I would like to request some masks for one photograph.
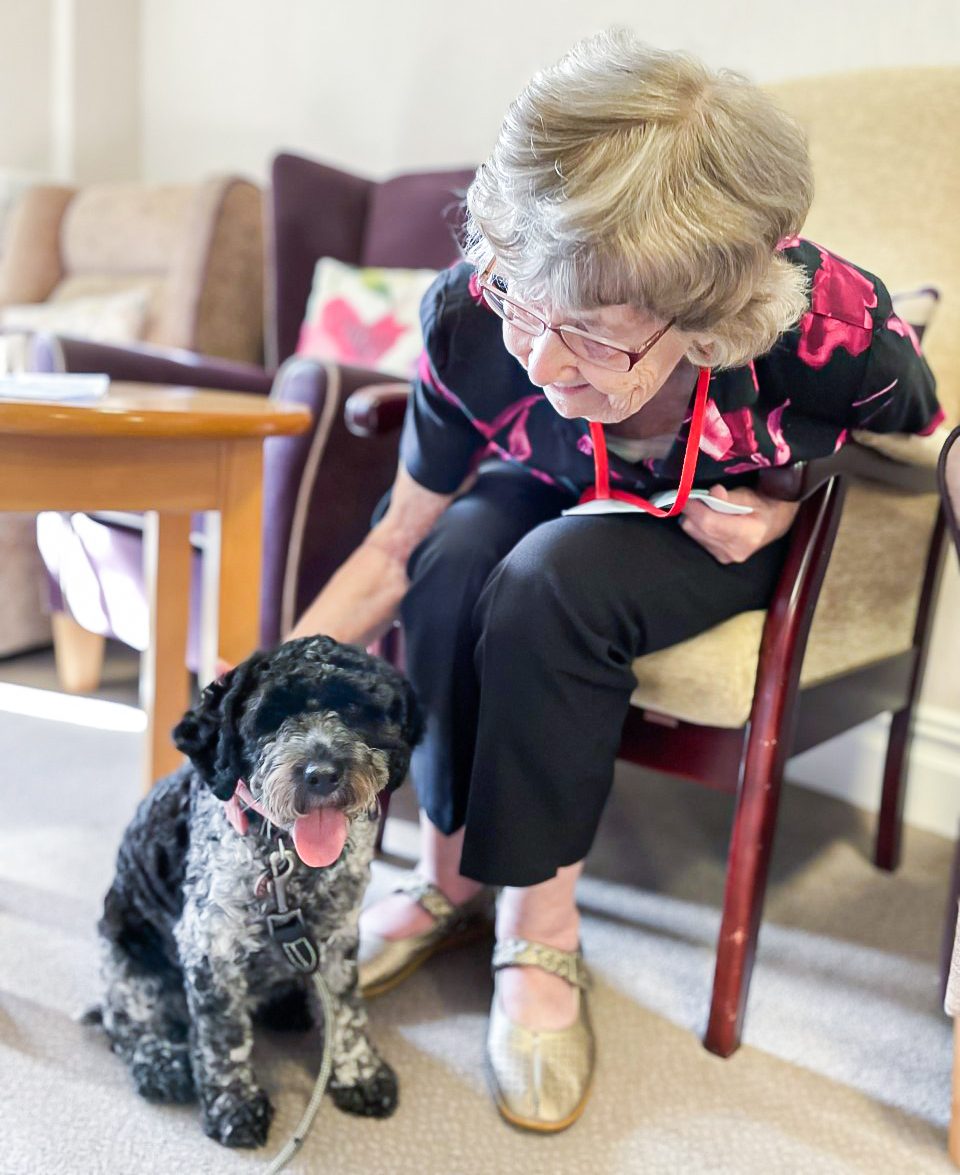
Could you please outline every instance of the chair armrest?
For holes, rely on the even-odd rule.
[[[345,406],[345,419],[348,430],[354,435],[360,437],[384,436],[401,428],[410,392],[409,384],[400,382],[374,384],[361,388],[349,397]]]
[[[929,466],[909,464],[893,460],[875,451],[856,444],[847,444],[830,456],[788,466],[760,470],[757,486],[759,492],[771,498],[789,501],[805,500],[832,478],[839,476],[875,482],[912,494],[934,493],[937,489],[936,470]]]
[[[110,379],[267,394],[272,386],[272,375],[262,368],[249,364],[197,354],[188,350],[166,349],[137,344],[120,346],[38,332],[32,339],[30,362],[31,369],[38,372],[104,372]]]
[[[265,518],[261,607],[261,643],[272,644],[288,631],[319,590],[368,533],[374,511],[396,477],[398,440],[396,432],[359,438],[347,429],[344,409],[348,399],[384,376],[365,370],[295,356],[279,368],[270,397],[277,402],[305,405],[311,411],[312,427],[296,437],[268,437],[264,447],[264,514]]]

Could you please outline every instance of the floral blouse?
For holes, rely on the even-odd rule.
[[[932,377],[912,328],[894,313],[888,291],[876,277],[809,241],[794,238],[780,244],[785,256],[809,275],[810,307],[796,328],[783,333],[769,352],[743,367],[713,372],[695,485],[748,483],[759,469],[830,455],[846,442],[855,428],[884,433],[931,433],[943,419]],[[501,341],[501,321],[481,300],[472,267],[462,262],[439,275],[420,305],[425,347],[406,414],[401,445],[402,463],[417,483],[437,493],[453,493],[480,462],[492,458],[512,462],[543,481],[579,495],[594,482],[592,447],[586,420],[566,420],[556,412]],[[664,455],[634,463],[610,451],[610,484],[646,496],[678,484],[690,413]]]

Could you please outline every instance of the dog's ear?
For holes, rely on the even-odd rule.
[[[412,749],[421,739],[423,732],[423,721],[422,712],[412,687],[406,679],[398,675],[391,699],[387,708],[388,723],[399,733],[399,738],[382,741],[380,745],[389,752],[389,774],[387,789],[390,793],[403,783],[408,773]]]
[[[400,727],[403,739],[411,749],[420,742],[424,731],[423,715],[415,693],[409,681],[403,678],[398,692],[391,706],[391,716]]]
[[[256,654],[205,688],[197,705],[188,711],[172,733],[177,748],[187,755],[200,776],[220,800],[230,800],[238,781],[245,773],[240,725],[244,702],[259,679],[263,655]]]

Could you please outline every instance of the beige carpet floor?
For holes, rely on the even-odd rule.
[[[439,959],[371,1007],[374,1033],[401,1077],[401,1105],[388,1122],[359,1121],[325,1103],[304,1149],[287,1170],[335,1175],[553,1175],[557,1173],[944,1173],[951,1056],[950,1026],[939,1007],[937,964],[952,846],[934,835],[909,831],[903,867],[894,877],[878,874],[868,862],[871,820],[843,803],[787,786],[743,1047],[727,1062],[711,1056],[698,1044],[708,1005],[730,809],[727,798],[622,766],[581,893],[584,946],[596,980],[592,1003],[600,1057],[593,1099],[580,1123],[552,1139],[525,1135],[502,1124],[487,1098],[482,1066],[485,1019],[491,990],[486,953],[479,946]],[[257,1046],[258,1067],[278,1110],[267,1149],[255,1154],[226,1151],[202,1136],[193,1107],[153,1107],[135,1097],[124,1070],[96,1033],[74,1019],[97,995],[94,927],[121,831],[136,802],[141,735],[20,713],[0,689],[0,800],[0,1154],[1,1175],[214,1175],[262,1171],[295,1124],[309,1096],[319,1059],[316,1039],[262,1033]],[[415,853],[412,795],[400,792],[388,834],[388,857],[376,865],[375,890],[386,889]],[[0,679],[50,685],[49,660],[41,657],[0,664]],[[130,700],[129,662],[123,662],[105,696]]]

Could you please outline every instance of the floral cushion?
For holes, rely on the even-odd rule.
[[[412,377],[422,348],[419,314],[420,300],[436,276],[436,271],[353,267],[330,258],[322,258],[317,263],[311,292],[297,347],[297,355],[369,368],[403,378]]]

